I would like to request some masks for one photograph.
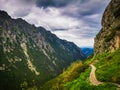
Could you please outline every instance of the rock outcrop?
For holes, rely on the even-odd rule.
[[[107,7],[103,15],[102,22],[102,28],[101,30],[96,37],[95,40],[94,48],[95,48],[94,54],[96,55],[101,53],[104,52],[112,52],[118,49],[119,47],[120,49],[120,0],[112,0]]]

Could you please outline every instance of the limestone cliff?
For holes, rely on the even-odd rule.
[[[102,28],[101,30],[96,37],[95,40],[94,49],[95,47],[95,55],[98,54],[102,53],[103,52],[111,52],[117,50],[119,47],[120,49],[120,0],[112,0],[107,7],[103,15],[102,22]]]

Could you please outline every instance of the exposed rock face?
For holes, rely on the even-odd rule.
[[[98,54],[99,54],[106,51],[107,52],[111,52],[117,50],[119,47],[120,49],[120,0],[112,0],[108,6],[107,7],[103,15],[102,22],[102,28],[100,32],[98,34],[95,39],[95,45],[94,43],[95,51],[95,55]]]
[[[82,53],[80,49],[74,43],[59,39],[55,35],[48,31],[47,31],[42,27],[38,27],[38,28],[33,25],[28,24],[27,22],[19,18],[20,19],[12,19],[6,12],[2,11],[0,11],[0,90],[22,90],[19,88],[24,88],[25,90],[29,87],[31,87],[35,85],[39,87],[46,81],[57,75],[62,72],[63,69],[67,67],[71,63],[76,60],[84,59],[85,57]]]

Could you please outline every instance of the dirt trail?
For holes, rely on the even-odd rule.
[[[102,84],[106,82],[102,82],[98,81],[95,74],[96,68],[94,65],[90,64],[91,69],[92,67],[91,71],[89,79],[90,79],[91,84],[96,85]],[[114,83],[112,83],[118,87],[117,90],[120,90],[120,84]]]
[[[96,67],[95,66],[91,64],[92,65],[90,65],[92,69],[91,68],[90,78],[89,76],[90,81],[93,85],[97,85],[102,84],[104,83],[97,80],[95,75]]]

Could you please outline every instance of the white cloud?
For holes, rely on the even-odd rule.
[[[49,7],[45,8],[39,7],[36,6],[36,0],[0,0],[0,9],[3,10],[7,11],[11,16],[15,18],[20,17],[24,19],[29,22],[29,23],[34,24],[37,26],[42,26],[48,30],[52,31],[55,35],[56,34],[59,38],[64,39],[71,41],[75,43],[79,46],[93,46],[94,42],[94,38],[100,29],[101,26],[100,25],[101,20],[103,11],[104,11],[105,7],[108,3],[111,0],[106,0],[101,2],[101,0],[87,0],[83,2],[80,1],[82,0],[74,0],[70,1],[73,3],[70,3],[64,7]]]
[[[77,46],[81,47],[85,46],[83,47],[93,47],[94,39],[93,38],[89,38],[81,37],[79,32],[77,35],[75,33],[71,34],[73,33],[70,31],[54,31],[53,33],[55,34],[62,39],[64,39],[75,43]],[[76,33],[77,33],[77,32],[76,31]]]
[[[52,28],[50,29],[57,29],[61,28],[64,29],[76,27],[80,25],[81,25],[83,24],[79,22],[81,21],[79,21],[74,18],[69,17],[67,16],[61,15],[61,13],[58,9],[54,8],[50,8],[42,9],[44,8],[33,7],[29,15],[23,18],[29,22],[38,26],[42,25],[44,27],[48,29]],[[47,27],[51,27],[49,28]]]
[[[15,18],[20,17],[22,17],[28,15],[32,7],[34,6],[35,2],[34,2],[31,0],[27,1],[23,0],[0,0],[0,9],[3,10],[7,11],[11,16]]]

